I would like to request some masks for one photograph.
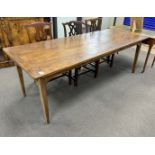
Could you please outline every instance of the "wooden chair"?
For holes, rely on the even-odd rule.
[[[86,32],[89,32],[100,31],[102,26],[102,17],[97,17],[99,18],[94,18],[85,20],[86,30]],[[111,55],[106,57],[106,59],[104,58],[101,59],[99,63],[102,64],[100,63],[107,62],[111,68],[113,65],[114,58],[114,54]]]
[[[43,41],[47,40],[52,39],[51,24],[52,23],[46,22],[36,22],[31,24],[25,25],[25,27],[28,35],[29,41],[30,43],[35,42]],[[73,72],[70,71],[66,72],[63,74],[53,78],[54,79],[49,80],[51,81],[57,79],[61,77],[66,76],[68,77],[69,83],[71,86],[72,78],[71,80],[72,74],[72,73]],[[34,33],[32,38],[32,34],[30,32],[30,28],[32,33],[32,29],[36,30],[35,31],[35,33]]]
[[[28,35],[29,41],[30,43],[35,42],[42,41],[50,39],[52,39],[51,23],[47,22],[36,22],[31,24],[25,25],[25,27]],[[32,31],[34,31],[34,33],[32,36]]]
[[[101,30],[102,22],[102,17],[97,17],[99,18],[94,18],[85,20],[86,28],[86,32],[91,32]]]
[[[83,25],[85,25],[83,22],[79,21],[69,21],[71,22],[62,23],[64,30],[64,36],[66,37],[78,35],[83,33]]]
[[[86,24],[84,22],[80,21],[69,21],[71,22],[62,23],[64,30],[64,35],[65,37],[69,37],[81,34],[85,32],[85,30]],[[74,86],[77,86],[78,84],[78,77],[81,75],[85,74],[89,72],[93,72],[94,74],[95,79],[97,76],[98,71],[98,67],[99,61],[95,61],[97,62],[94,62],[94,64],[91,63],[87,65],[79,67],[80,68],[75,68],[74,77],[73,75],[72,80],[74,80]]]

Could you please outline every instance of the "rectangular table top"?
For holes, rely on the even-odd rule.
[[[62,72],[73,68],[80,65],[96,60],[102,56],[106,56],[107,55],[128,47],[140,42],[149,38],[148,36],[144,36],[136,33],[121,29],[105,29],[107,30],[93,32],[75,36],[71,37],[51,40],[43,41],[41,42],[28,44],[20,46],[16,46],[7,48],[4,48],[4,52],[16,63],[30,75],[33,79],[37,79],[49,76],[53,76]]]
[[[143,29],[142,32],[135,32],[141,35],[149,37],[150,39],[145,42],[142,42],[149,45],[155,45],[155,31],[151,30]],[[113,29],[117,28],[118,29],[123,29],[129,31],[130,31],[130,26],[122,25],[118,25],[110,27]]]
[[[143,29],[142,32],[135,32],[146,36],[148,36],[153,39],[155,39],[155,31],[151,30]],[[130,26],[122,25],[117,25],[115,26],[111,26],[111,28],[116,28],[123,29],[129,31],[130,31]]]

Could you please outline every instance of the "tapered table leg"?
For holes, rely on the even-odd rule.
[[[45,79],[39,79],[38,81],[37,79],[38,89],[39,87],[40,98],[43,110],[44,117],[47,124],[49,123],[49,114],[48,105],[47,92],[47,88],[46,87],[47,83]]]
[[[141,47],[141,43],[139,44],[137,44],[137,46],[136,50],[133,64],[132,69],[132,73],[135,73],[135,69],[136,69],[137,62],[139,55]]]
[[[20,83],[23,95],[25,98],[26,94],[24,82],[23,73],[21,67],[17,66],[15,67],[17,67],[17,71],[19,76]]]
[[[155,62],[155,55],[152,63],[151,66],[152,67],[153,67]]]
[[[145,71],[145,69],[148,61],[149,55],[150,57],[151,50],[153,46],[154,45],[149,45],[149,47],[145,61],[142,72],[143,74]]]

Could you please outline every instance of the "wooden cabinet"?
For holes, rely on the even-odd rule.
[[[21,45],[28,43],[29,41],[27,33],[24,27],[24,25],[29,24],[34,22],[38,22],[46,20],[47,22],[47,16],[46,18],[40,17],[4,17],[0,17],[0,68],[3,67],[9,66],[14,64],[10,61],[10,60],[4,53],[2,49],[3,47],[7,47]]]

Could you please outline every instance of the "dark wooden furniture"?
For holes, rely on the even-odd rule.
[[[86,28],[86,32],[90,32],[97,31],[101,30],[102,22],[102,17],[97,17],[99,18],[94,18],[85,20]]]
[[[64,30],[64,36],[67,37],[75,36],[86,32],[86,24],[84,22],[80,21],[69,21],[71,22],[62,23]],[[74,81],[74,86],[78,86],[78,82],[79,76],[83,75],[89,72],[93,72],[94,73],[94,77],[96,78],[98,73],[99,61],[95,61],[94,63],[90,63],[90,64],[86,66],[86,65],[74,69],[74,76],[73,74],[72,78]],[[72,76],[72,71],[71,74]]]
[[[102,26],[102,17],[96,17],[98,18],[94,18],[88,19],[84,21],[85,23],[86,28],[86,32],[89,32],[100,31]],[[99,63],[100,64],[106,62],[108,63],[111,68],[113,66],[114,58],[115,55],[113,54],[111,55],[110,55],[105,58],[105,57],[98,61]]]
[[[69,21],[71,22],[62,23],[64,30],[64,36],[66,37],[78,35],[83,33],[83,24],[85,26],[83,22],[79,21]]]
[[[72,37],[68,37],[59,39],[44,41],[20,46],[4,48],[5,53],[14,61],[17,67],[18,73],[19,74],[22,91],[24,96],[26,95],[25,90],[23,77],[22,73],[22,69],[26,71],[36,82],[40,93],[40,97],[43,109],[45,119],[46,123],[49,123],[49,115],[47,93],[46,88],[47,82],[53,78],[57,75],[65,72],[82,66],[100,59],[107,55],[112,54],[135,45],[138,45],[136,50],[132,69],[132,73],[136,72],[135,71],[139,53],[140,51],[141,43],[149,38],[149,37],[137,34],[120,29],[108,29],[103,31],[97,31],[93,33],[88,33]]]

